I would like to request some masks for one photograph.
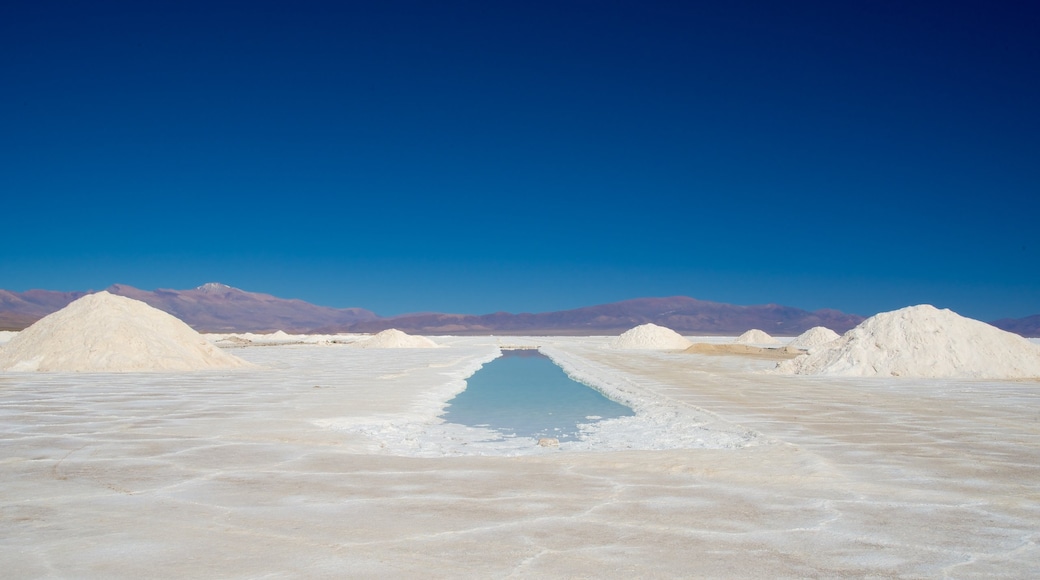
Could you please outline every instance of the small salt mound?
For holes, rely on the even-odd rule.
[[[362,348],[435,348],[440,345],[425,337],[419,336],[413,336],[396,329],[387,329],[376,334],[369,338],[352,343],[351,346]]]
[[[791,341],[787,346],[791,347],[806,350],[828,343],[839,338],[841,336],[829,328],[818,326],[810,329],[800,335]]]
[[[41,319],[20,333],[0,349],[0,370],[8,371],[99,372],[181,371],[252,366],[247,362],[222,351],[177,318],[137,300],[100,292],[77,299],[64,308]]]
[[[995,379],[1040,377],[1040,347],[1017,335],[976,320],[963,317],[947,309],[938,309],[929,305],[919,305],[877,315],[868,319],[829,345],[792,360],[781,362],[776,369],[777,373],[846,376],[893,376],[935,378],[982,378]]]
[[[752,329],[747,331],[735,339],[734,343],[741,344],[778,344],[781,342],[760,329]]]
[[[252,340],[234,334],[230,334],[213,342],[219,346],[244,346],[252,344]]]
[[[13,338],[18,335],[18,331],[0,331],[0,345],[9,342]]]
[[[646,323],[633,328],[621,334],[610,343],[610,348],[623,349],[668,350],[683,350],[694,344],[673,330],[650,323]]]

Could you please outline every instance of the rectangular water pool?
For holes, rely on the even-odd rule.
[[[467,380],[467,388],[449,402],[449,406],[442,416],[446,421],[469,426],[489,428],[508,436],[541,438],[550,437],[563,441],[577,439],[580,424],[588,424],[599,420],[634,415],[633,410],[606,397],[598,391],[572,379],[548,357],[533,349],[525,350],[504,350],[502,356],[485,365]]]

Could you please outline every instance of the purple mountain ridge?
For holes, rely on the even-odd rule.
[[[88,292],[64,292],[41,290],[31,290],[21,293],[16,293],[0,289],[0,330],[19,330],[28,326],[39,319],[62,308],[74,300],[88,294]]]
[[[392,328],[415,334],[592,335],[616,334],[643,323],[654,323],[688,335],[736,335],[755,327],[775,336],[794,336],[814,326],[823,326],[842,333],[862,322],[865,317],[828,309],[809,311],[776,304],[744,306],[700,300],[683,296],[635,299],[562,311],[518,314],[499,312],[481,315],[430,313],[416,313],[383,318],[363,308],[334,308],[315,305],[304,301],[245,291],[218,283],[209,283],[190,290],[159,289],[147,291],[124,285],[116,284],[106,289],[110,293],[137,299],[177,317],[200,332],[271,332],[278,330],[293,333],[375,332]],[[32,290],[21,293],[0,290],[0,329],[19,330],[91,292],[67,292]],[[1040,315],[1019,319],[1005,319],[995,322],[995,326],[1026,336],[1040,336]]]
[[[995,321],[990,324],[1007,331],[1015,333],[1027,337],[1040,337],[1040,314],[1039,314],[1016,319],[1012,318],[1006,318]]]
[[[341,309],[317,306],[301,300],[278,298],[267,294],[248,292],[221,284],[209,283],[190,290],[158,289],[154,291],[147,291],[124,285],[116,284],[105,289],[110,293],[139,300],[179,318],[196,330],[203,332],[268,332],[278,330],[289,332],[307,332],[317,327],[331,324],[344,325],[378,318],[373,312],[358,308]],[[91,292],[53,292],[42,290],[33,290],[20,294],[0,290],[0,327],[21,328],[50,313],[59,310],[72,301]]]
[[[642,298],[557,312],[512,314],[504,312],[481,315],[440,314],[432,313],[405,315],[360,322],[353,325],[350,330],[372,332],[389,328],[397,328],[404,331],[432,334],[566,334],[579,335],[614,334],[648,322],[667,327],[682,333],[712,335],[738,334],[752,328],[759,328],[774,335],[796,335],[814,326],[825,326],[842,333],[862,321],[862,317],[829,310],[811,312],[773,304],[758,306],[738,306],[678,296],[662,298]],[[325,331],[336,331],[336,327],[328,326]]]

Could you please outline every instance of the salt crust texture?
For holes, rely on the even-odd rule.
[[[436,348],[440,346],[428,338],[420,336],[413,336],[396,329],[387,329],[376,334],[369,338],[352,343],[351,346],[362,348]]]
[[[806,331],[791,341],[788,346],[800,349],[807,350],[830,342],[840,338],[839,334],[828,328],[820,326],[816,326]]]
[[[683,350],[694,344],[673,330],[650,323],[646,323],[633,328],[623,333],[610,343],[610,348],[623,349],[668,350]]]
[[[1006,379],[1040,377],[1040,347],[1015,334],[1001,330],[983,322],[963,317],[947,309],[938,309],[930,305],[918,305],[876,315],[866,320],[829,345],[777,365],[775,372],[785,374],[848,376],[887,376],[933,378],[973,378]]]
[[[77,299],[64,308],[41,319],[20,333],[0,349],[0,370],[20,372],[107,372],[184,371],[246,367],[253,366],[245,361],[222,351],[176,317],[136,300],[114,295],[104,291]]]
[[[751,329],[736,338],[734,342],[738,344],[778,344],[781,342],[760,329]]]

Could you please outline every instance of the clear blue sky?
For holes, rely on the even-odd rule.
[[[808,309],[833,308],[864,315],[927,302],[984,320],[1040,314],[1040,9],[1035,2],[464,2],[45,2],[0,6],[0,187],[4,233],[0,251],[0,289],[87,290],[122,283],[145,289],[188,288],[211,281],[332,306],[368,308],[385,315],[414,311],[540,312],[646,296],[682,295],[737,304],[779,303]]]

